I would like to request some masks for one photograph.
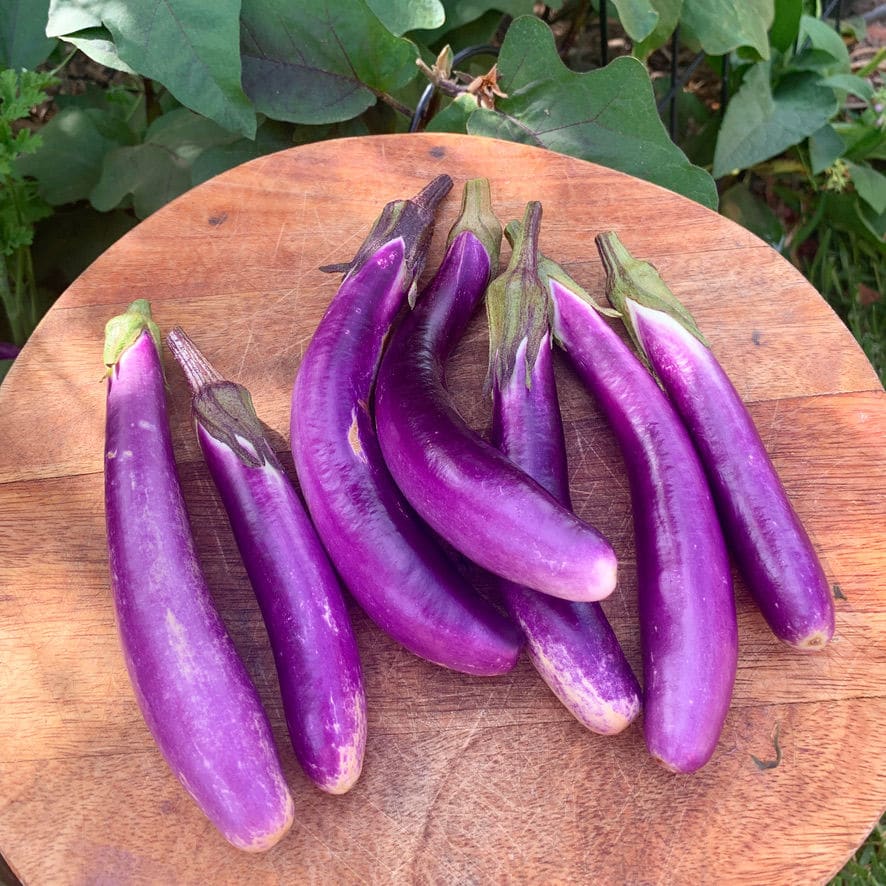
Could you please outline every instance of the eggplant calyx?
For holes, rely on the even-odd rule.
[[[157,349],[158,354],[162,352],[162,340],[159,328],[153,320],[149,300],[139,299],[132,302],[124,313],[111,318],[106,324],[103,354],[103,361],[106,368],[106,376],[110,375],[113,368],[119,361],[124,351],[136,342],[144,329],[149,332]]]
[[[492,209],[489,180],[484,178],[467,180],[464,187],[461,211],[448,236],[447,245],[450,246],[463,232],[469,232],[477,238],[484,248],[490,260],[490,274],[495,273],[498,267],[502,234],[501,224]]]
[[[385,245],[398,238],[403,239],[406,277],[409,287],[408,297],[410,306],[414,304],[418,281],[424,268],[433,230],[435,212],[438,205],[454,184],[450,176],[443,174],[434,179],[413,198],[392,201],[386,204],[360,248],[350,262],[320,267],[321,272],[344,273],[346,279],[359,270]]]
[[[193,394],[192,409],[195,420],[211,436],[232,450],[237,457],[249,467],[260,468],[267,464],[282,470],[258,418],[249,391],[241,385],[224,379],[180,326],[175,328],[167,335],[167,342],[174,357],[181,367]]]
[[[519,349],[525,344],[525,385],[530,389],[532,371],[549,326],[550,303],[545,286],[539,274],[538,259],[538,239],[542,208],[539,202],[533,201],[527,204],[522,225],[516,229],[511,258],[507,269],[491,283],[487,290],[486,301],[490,342],[490,359],[486,382],[487,393],[494,384],[502,388],[515,373]]]
[[[666,285],[657,270],[652,264],[634,258],[615,233],[610,231],[599,235],[594,239],[606,273],[607,297],[622,318],[635,345],[642,354],[645,350],[637,333],[629,305],[630,301],[663,313],[674,319],[689,333],[708,348],[708,343],[696,324],[693,317]]]

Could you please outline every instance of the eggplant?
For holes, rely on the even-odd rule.
[[[835,625],[834,605],[830,586],[812,543],[788,497],[748,411],[687,310],[671,292],[652,265],[634,259],[613,232],[598,235],[596,242],[607,273],[607,294],[686,425],[707,472],[727,540],[750,593],[776,637],[796,649],[810,651],[823,648],[833,636]]]
[[[167,335],[167,344],[184,372],[193,393],[192,408],[200,447],[229,517],[234,536],[260,606],[274,656],[289,735],[297,759],[312,782],[327,793],[343,794],[356,783],[362,768],[366,739],[366,702],[359,653],[339,582],[300,500],[263,431],[247,388],[223,379],[182,329],[176,327]]]
[[[270,849],[293,824],[294,804],[285,781],[269,723],[256,690],[213,603],[196,554],[174,460],[165,399],[159,334],[146,301],[138,300],[125,313],[107,323],[104,360],[108,370],[105,454],[105,503],[111,584],[120,640],[128,672],[144,719],[170,768],[210,820],[235,847],[252,852]]]
[[[522,230],[532,232],[515,243],[509,269],[490,286],[486,294],[490,357],[488,386],[493,396],[492,441],[507,457],[539,483],[565,507],[572,509],[568,480],[567,454],[554,374],[549,316],[549,298],[537,274],[536,251],[540,204],[529,203]],[[503,580],[498,585],[509,612],[526,637],[528,655],[536,670],[567,709],[587,728],[599,734],[617,734],[635,720],[640,708],[640,686],[599,603],[567,602]]]
[[[727,550],[705,473],[682,421],[644,366],[602,316],[605,311],[560,267],[540,254],[538,267],[552,299],[552,328],[555,339],[610,425],[624,460],[630,486],[637,564],[637,591],[643,673],[643,731],[650,754],[666,768],[687,774],[702,767],[713,755],[728,712],[737,669],[737,621]],[[509,239],[518,235],[518,226],[508,225]]]
[[[578,601],[599,600],[611,593],[616,583],[616,558],[609,544],[595,529],[579,519],[467,425],[454,406],[444,383],[444,364],[478,305],[493,266],[489,247],[469,230],[458,233],[429,291],[395,332],[380,367],[375,404],[379,439],[385,460],[397,485],[418,514],[441,537],[475,563],[496,575],[554,596]]]
[[[413,301],[430,242],[435,207],[451,187],[449,176],[438,177],[415,198],[388,203],[345,275],[344,280],[314,334],[298,370],[292,397],[291,430],[292,452],[302,492],[319,535],[341,579],[366,613],[381,629],[418,656],[451,669],[471,674],[492,675],[504,673],[515,665],[523,639],[510,621],[469,587],[400,494],[385,465],[370,412],[373,385],[385,338],[405,299]]]

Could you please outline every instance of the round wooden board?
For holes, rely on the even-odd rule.
[[[0,850],[25,883],[749,883],[820,882],[838,870],[879,817],[886,801],[886,595],[883,582],[886,517],[886,400],[875,375],[848,331],[798,272],[750,233],[687,199],[613,171],[535,148],[462,136],[428,134],[354,139],[309,145],[256,160],[200,186],[146,220],[93,264],[49,312],[0,389]],[[427,665],[394,644],[352,606],[367,681],[369,733],[364,775],[346,797],[327,797],[306,783],[289,748],[264,628],[220,504],[196,447],[183,377],[167,356],[172,430],[197,543],[221,612],[266,702],[297,805],[296,825],[280,845],[261,857],[242,854],[222,841],[167,769],[136,708],[117,641],[109,591],[102,500],[103,385],[101,355],[104,322],[134,298],[149,298],[162,330],[181,323],[224,374],[248,386],[287,463],[289,397],[301,353],[339,282],[317,266],[349,259],[385,201],[414,193],[442,170],[457,181],[441,209],[429,269],[437,265],[467,177],[488,176],[500,219],[518,217],[529,198],[544,202],[542,248],[597,294],[602,276],[592,236],[613,227],[636,255],[653,261],[691,310],[746,401],[837,592],[837,637],[825,653],[802,656],[776,643],[737,580],[741,651],[733,705],[713,761],[695,776],[674,777],[648,759],[638,724],[614,739],[588,734],[557,702],[524,660],[505,678],[472,678]],[[624,467],[607,428],[562,361],[558,364],[576,510],[612,539],[621,561],[621,585],[604,607],[639,673],[632,525]],[[479,315],[451,363],[450,383],[465,417],[481,431],[489,426],[489,405],[480,394],[486,359],[485,319]],[[776,729],[781,747],[781,765],[761,770],[753,760],[773,758]]]

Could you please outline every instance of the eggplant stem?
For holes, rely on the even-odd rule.
[[[212,365],[181,327],[176,326],[167,334],[166,341],[174,357],[181,367],[191,389],[194,394],[211,384],[224,381],[223,377]]]

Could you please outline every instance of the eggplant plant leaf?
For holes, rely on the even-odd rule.
[[[836,159],[844,154],[845,142],[830,124],[827,124],[809,136],[810,168],[813,175],[817,175],[832,165]]]
[[[123,121],[109,112],[96,108],[69,107],[59,111],[41,130],[42,146],[35,154],[19,158],[17,168],[20,173],[36,179],[40,196],[53,206],[86,199],[100,178],[105,155],[113,149],[136,141],[135,137]]]
[[[659,14],[651,0],[612,0],[613,4],[617,9],[620,22],[633,41],[638,42],[650,36],[655,28],[659,18]]]
[[[643,40],[634,42],[633,53],[638,58],[646,58],[650,53],[664,45],[673,32],[679,21],[683,5],[683,0],[651,0],[651,4],[654,8],[658,17],[653,30]]]
[[[816,73],[800,72],[783,78],[773,93],[770,84],[770,63],[762,62],[752,66],[746,75],[741,87],[729,102],[718,137],[714,156],[713,173],[716,178],[734,171],[746,168],[777,155],[821,129],[838,110],[838,104],[832,89],[820,85]]]
[[[445,23],[445,9],[440,0],[367,0],[368,5],[389,31],[398,37],[409,31],[417,29],[436,29]]]
[[[860,198],[866,202],[874,211],[878,215],[882,215],[886,210],[886,177],[868,164],[858,164],[849,162],[849,167],[851,179]]]
[[[34,69],[46,59],[54,48],[56,41],[47,37],[45,32],[48,12],[45,0],[1,0],[0,5],[0,68],[26,69]]]
[[[100,178],[90,193],[90,200],[95,209],[106,211],[131,201],[135,214],[140,218],[144,218],[192,186],[191,166],[206,149],[238,140],[237,135],[198,115],[185,108],[180,108],[162,115],[149,127],[142,144],[118,148],[106,154]]]
[[[135,3],[124,3],[119,0],[52,0],[46,33],[63,38],[87,29],[104,28],[110,35],[118,57],[127,67],[163,84],[178,101],[229,130],[251,137],[255,135],[255,114],[241,86],[241,66],[239,48],[240,0],[218,0],[208,5],[202,0],[145,0]],[[103,58],[109,55],[107,44],[99,44]],[[89,40],[80,46],[89,52]]]
[[[388,93],[403,86],[417,76],[417,48],[410,41],[396,37],[385,27],[363,0],[319,0],[313,3],[289,3],[284,0],[243,0],[241,45],[244,87],[259,111],[274,119],[307,124],[335,123],[357,116],[375,103],[380,93]]]
[[[803,11],[804,0],[774,0],[774,18],[769,33],[770,44],[782,53],[792,46],[797,36]]]
[[[583,73],[571,72],[559,59],[551,29],[537,18],[526,16],[515,20],[508,31],[498,60],[499,85],[509,98],[497,100],[495,110],[477,108],[466,120],[467,133],[497,137],[542,147],[598,163],[649,180],[714,208],[718,204],[714,180],[702,169],[692,165],[680,149],[672,143],[657,113],[650,78],[639,60],[620,56],[605,68]]]
[[[751,47],[761,59],[769,58],[769,47],[768,30],[774,19],[774,0],[684,0],[681,16],[681,32],[684,25],[698,41],[705,52],[711,55],[723,55],[741,47]]]

